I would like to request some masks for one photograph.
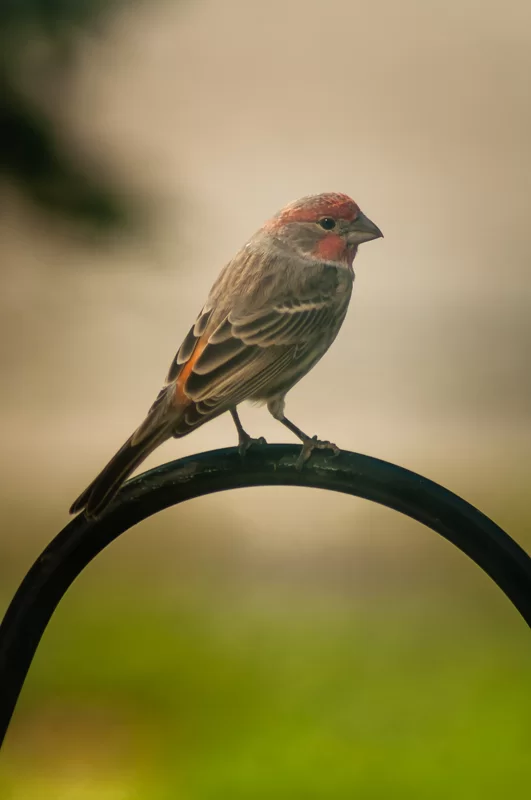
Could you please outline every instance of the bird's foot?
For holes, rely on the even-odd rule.
[[[239,436],[238,449],[241,457],[244,458],[249,448],[254,445],[263,445],[268,444],[264,437],[252,438],[250,435],[243,431]]]
[[[296,463],[296,469],[300,471],[304,465],[310,458],[314,450],[331,450],[334,456],[339,455],[340,451],[336,444],[326,441],[322,441],[317,438],[317,435],[312,437],[309,437],[304,440],[300,453]]]

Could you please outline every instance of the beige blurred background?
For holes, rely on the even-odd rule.
[[[337,442],[341,447],[386,459],[427,475],[476,504],[525,546],[531,545],[528,508],[531,447],[531,241],[531,7],[525,2],[386,0],[355,2],[200,0],[124,5],[99,33],[82,34],[78,63],[65,90],[42,101],[68,132],[70,148],[99,161],[124,193],[145,210],[148,222],[129,234],[113,233],[98,241],[31,209],[13,190],[3,190],[0,233],[2,356],[1,550],[5,601],[40,548],[67,522],[67,506],[143,417],[219,269],[262,222],[287,202],[310,192],[348,192],[383,230],[386,238],[362,247],[355,263],[357,280],[349,314],[333,349],[288,398],[289,415],[305,430]],[[93,566],[93,577],[112,583],[113,570],[147,588],[158,581],[171,588],[188,569],[205,585],[227,576],[220,596],[235,593],[244,604],[265,593],[270,608],[285,598],[346,594],[364,614],[387,595],[390,608],[404,608],[403,625],[411,608],[427,605],[438,614],[461,587],[450,627],[459,619],[471,633],[483,608],[522,638],[526,630],[502,595],[462,556],[420,526],[351,498],[284,488],[218,495],[167,513],[130,534]],[[232,420],[222,417],[183,440],[168,443],[149,459],[148,466],[198,451],[236,443]],[[262,409],[248,407],[241,414],[248,431],[272,441],[287,441],[286,432]],[[417,797],[412,783],[403,796]]]

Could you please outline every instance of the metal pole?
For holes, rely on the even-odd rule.
[[[364,498],[396,510],[424,524],[450,541],[480,566],[502,590],[531,627],[531,559],[506,533],[478,510],[451,492],[423,477],[400,467],[371,457],[344,451],[334,458],[317,451],[301,472],[295,468],[300,445],[261,445],[252,447],[243,460],[235,448],[212,451],[175,461],[145,473],[127,483],[99,520],[88,520],[82,515],[75,518],[55,537],[30,569],[10,604],[0,628],[0,745],[3,740],[28,670],[42,635],[57,605],[75,579],[98,553],[121,534],[142,520],[165,508],[199,496],[241,487],[282,485],[326,489]]]

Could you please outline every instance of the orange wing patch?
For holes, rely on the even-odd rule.
[[[206,337],[198,340],[193,352],[188,361],[183,366],[176,379],[175,394],[175,403],[178,405],[187,404],[190,400],[185,390],[185,384],[190,375],[193,370],[195,364],[207,345],[208,343],[208,338]]]

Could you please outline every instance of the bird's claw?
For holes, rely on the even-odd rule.
[[[333,451],[333,455],[335,456],[339,455],[340,451],[336,444],[326,441],[319,440],[316,435],[312,437],[308,438],[304,441],[296,463],[296,468],[298,471],[302,470],[303,466],[310,458],[314,450],[329,450]]]
[[[241,457],[244,458],[249,448],[253,445],[263,445],[268,444],[264,437],[253,438],[249,435],[245,433],[245,435],[240,435],[239,439],[238,450]]]

